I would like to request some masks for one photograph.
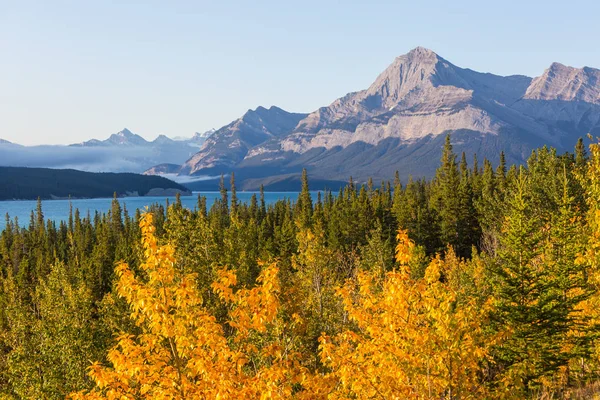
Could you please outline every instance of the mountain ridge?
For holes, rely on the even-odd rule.
[[[0,165],[19,167],[30,167],[64,169],[77,169],[90,172],[129,172],[140,173],[157,164],[170,163],[180,165],[192,156],[204,142],[204,138],[194,138],[178,141],[172,139],[163,134],[158,135],[154,140],[149,141],[125,128],[103,140],[93,139],[69,145],[48,145],[24,146],[0,140]]]
[[[561,150],[571,150],[577,138],[600,129],[600,70],[588,67],[574,69],[555,62],[541,76],[533,78],[522,75],[501,76],[459,67],[429,49],[418,47],[398,57],[365,89],[347,94],[309,114],[296,114],[274,107],[280,115],[298,115],[297,125],[290,129],[290,119],[279,127],[280,121],[271,121],[267,130],[258,122],[267,109],[263,107],[251,110],[239,119],[216,131],[198,152],[182,165],[179,173],[183,175],[215,175],[233,172],[257,183],[262,178],[298,173],[304,167],[316,178],[338,180],[352,176],[358,179],[389,178],[396,167],[404,178],[432,176],[438,161],[441,145],[438,137],[451,134],[459,152],[464,150],[470,157],[477,151],[481,157],[489,153],[495,163],[497,157],[488,147],[504,150],[510,162],[522,163],[533,147],[546,144]],[[430,154],[424,161],[423,154]]]

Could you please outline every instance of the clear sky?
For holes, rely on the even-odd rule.
[[[393,59],[417,46],[428,47],[458,66],[504,75],[519,74],[538,76],[555,60],[567,65],[600,67],[599,0],[411,1],[317,1],[255,0],[173,1],[0,0],[0,138],[24,144],[66,144],[94,138],[103,139],[125,127],[151,140],[161,133],[171,136],[191,136],[195,132],[220,127],[241,116],[250,107],[277,105],[289,111],[310,112],[349,92],[366,88]]]

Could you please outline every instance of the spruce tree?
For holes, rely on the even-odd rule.
[[[454,246],[458,243],[458,233],[460,205],[459,199],[456,193],[460,180],[456,160],[456,156],[453,152],[450,135],[447,135],[442,153],[441,164],[437,171],[435,181],[435,190],[434,205],[439,215],[440,221],[441,239],[444,244],[448,244]]]
[[[235,175],[233,171],[231,174],[230,182],[231,202],[231,217],[233,218],[237,218],[238,214],[238,205],[237,193],[235,185]]]
[[[481,233],[481,229],[479,225],[473,200],[473,190],[468,168],[466,161],[465,153],[463,152],[460,168],[461,175],[459,184],[456,195],[459,201],[458,222],[458,237],[455,250],[457,255],[461,257],[470,257],[473,246],[478,246]]]
[[[313,210],[312,198],[310,192],[307,172],[304,168],[302,172],[301,183],[301,191],[298,198],[296,206],[297,211],[298,215],[298,220],[302,227],[309,227],[311,223],[311,219]]]
[[[561,296],[556,289],[556,278],[551,270],[544,264],[543,223],[534,213],[531,204],[528,178],[522,167],[517,180],[510,194],[509,209],[500,238],[500,247],[498,251],[498,259],[492,266],[494,288],[497,304],[495,317],[499,330],[509,337],[496,350],[496,357],[505,380],[524,396],[541,385],[541,378],[549,376],[556,372],[566,361],[562,354],[562,338],[568,328]]]
[[[587,159],[588,158],[586,149],[583,140],[583,138],[579,138],[576,144],[575,151],[575,163],[578,168],[581,168],[585,166]]]

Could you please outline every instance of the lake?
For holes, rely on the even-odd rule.
[[[67,221],[69,214],[69,205],[72,204],[73,210],[79,209],[81,216],[85,217],[88,212],[93,216],[95,212],[106,213],[111,207],[112,198],[96,198],[92,199],[54,200],[42,200],[42,210],[45,218],[56,221]],[[19,200],[17,201],[0,201],[0,231],[4,229],[5,223],[4,216],[8,213],[11,219],[17,217],[20,226],[28,226],[31,212],[36,209],[37,201],[33,200]],[[165,205],[168,200],[171,204],[175,201],[175,197],[128,197],[119,199],[122,207],[126,206],[130,215],[134,215],[136,209],[142,209],[147,206],[156,203]],[[193,196],[181,196],[181,202],[185,207],[192,209],[196,208],[198,195],[206,196],[208,208],[213,204],[215,200],[220,198],[220,192],[194,192]],[[265,204],[271,204],[284,199],[296,200],[299,192],[265,192]],[[240,202],[249,202],[254,193],[259,198],[259,192],[238,192],[237,195]],[[311,192],[314,201],[316,200],[317,192]]]

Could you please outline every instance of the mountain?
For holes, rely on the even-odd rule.
[[[215,129],[211,129],[205,132],[197,132],[191,137],[187,137],[179,136],[173,137],[173,140],[178,141],[183,141],[192,142],[200,145],[210,136],[217,130]]]
[[[161,134],[155,139],[151,142],[154,145],[173,145],[177,143],[178,142],[170,138],[163,134]]]
[[[191,140],[198,142],[199,141],[204,141],[214,133],[217,131],[214,128],[207,131],[200,133],[202,132],[196,132],[192,138]]]
[[[312,178],[339,182],[351,176],[361,182],[368,178],[389,179],[397,169],[402,177],[432,177],[438,164],[444,137],[450,133],[457,153],[464,151],[471,160],[473,153],[497,163],[498,150],[503,150],[509,163],[522,163],[534,148],[546,144],[556,147],[559,151],[571,150],[577,139],[589,133],[600,132],[600,70],[586,67],[579,69],[554,63],[540,77],[512,76],[499,76],[458,67],[432,51],[419,47],[397,58],[367,89],[349,94],[309,114],[293,114],[272,106],[269,110],[260,107],[215,132],[198,152],[181,166],[179,173],[200,176],[212,176],[234,172],[242,181],[241,188],[251,189],[263,182],[299,174],[302,168],[307,168]]]
[[[92,139],[81,143],[64,146],[20,146],[0,141],[0,164],[5,166],[76,169],[93,172],[133,172],[140,173],[157,164],[168,163],[180,165],[198,151],[199,145],[191,139],[183,141],[175,141],[164,135],[159,135],[154,141],[149,141],[125,128],[119,132],[111,135],[105,140]]]
[[[85,198],[112,197],[115,192],[119,196],[152,196],[173,195],[177,193],[185,195],[191,195],[188,189],[170,180],[156,176],[147,176],[129,173],[92,173],[73,170],[47,169],[39,168],[0,167],[0,200],[23,199],[35,199],[39,197],[43,199],[66,198],[70,196],[74,198]]]
[[[103,141],[97,139],[93,139],[77,144],[72,144],[71,146],[91,147],[102,146],[147,146],[151,144],[142,137],[138,135],[133,133],[126,128],[125,128],[117,133],[113,134],[107,139]],[[157,139],[161,138],[161,136],[167,138],[163,135],[160,135]]]
[[[600,70],[586,67],[580,69],[566,66],[559,63],[553,63],[541,76],[534,79],[521,99],[514,104],[513,108],[540,121],[544,121],[550,129],[557,131],[559,136],[564,136],[565,132],[572,132],[587,133],[584,131],[598,131],[600,124]]]
[[[200,171],[204,174],[218,173],[228,170],[244,160],[250,149],[269,140],[282,137],[290,133],[299,122],[307,115],[290,113],[277,107],[266,108],[259,107],[255,110],[248,110],[243,116],[211,134],[203,145],[200,151],[182,165],[180,173],[192,175],[196,174]]]
[[[559,63],[553,63],[544,73],[543,75],[535,79],[528,88],[524,97],[525,99],[548,100],[576,101],[596,104],[600,104],[600,70],[586,67],[579,69],[563,65]]]

